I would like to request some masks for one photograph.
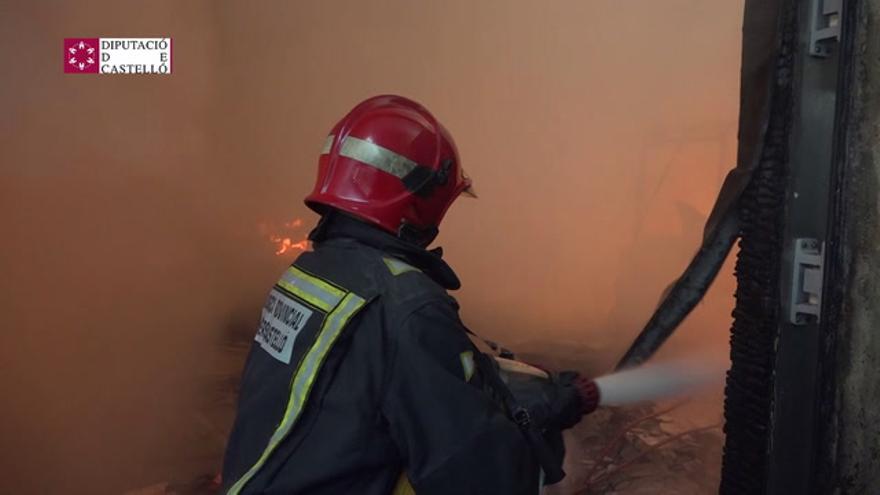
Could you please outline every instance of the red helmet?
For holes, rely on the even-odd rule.
[[[470,181],[461,168],[456,147],[449,133],[424,107],[413,101],[399,96],[385,95],[371,98],[359,104],[335,125],[327,138],[319,160],[319,168],[315,188],[305,200],[305,204],[322,215],[331,207],[368,221],[400,237],[407,233],[436,231],[448,208],[461,193],[466,191],[472,194]]]

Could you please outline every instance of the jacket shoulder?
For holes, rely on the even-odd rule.
[[[455,301],[441,285],[419,269],[402,260],[383,254],[381,258],[381,266],[377,267],[378,276],[382,278],[382,285],[386,288],[383,292],[390,303],[396,304],[403,308],[407,308],[420,305],[428,301],[441,301],[455,304]]]
[[[444,302],[458,307],[455,301],[442,286],[417,267],[403,260],[377,249],[355,242],[338,242],[322,243],[314,252],[304,253],[298,258],[295,264],[353,292],[378,295],[382,305],[403,312],[429,301]]]

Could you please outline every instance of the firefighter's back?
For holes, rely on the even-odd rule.
[[[346,237],[319,243],[313,252],[304,253],[284,274],[269,294],[242,379],[238,414],[228,446],[223,475],[228,493],[390,494],[403,469],[399,452],[391,437],[381,404],[389,376],[387,366],[393,351],[395,321],[420,304],[434,300],[451,300],[444,289],[415,267],[382,251]]]

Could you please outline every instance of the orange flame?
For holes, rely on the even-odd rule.
[[[302,227],[303,223],[302,219],[297,218],[287,222],[283,223],[279,233],[269,233],[268,238],[276,247],[275,255],[282,255],[293,252],[300,252],[308,250],[310,246],[308,239],[303,235],[292,232]],[[262,223],[259,228],[264,232],[276,230],[266,223]],[[295,241],[293,239],[301,237],[301,240]]]
[[[277,255],[281,255],[289,251],[296,250],[304,251],[308,249],[309,245],[309,241],[306,238],[297,242],[294,242],[288,237],[283,238],[275,236],[270,236],[270,240],[278,246],[278,250],[274,252]]]

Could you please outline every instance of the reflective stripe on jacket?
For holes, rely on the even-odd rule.
[[[535,494],[540,472],[526,441],[472,363],[475,349],[458,317],[458,306],[438,281],[449,287],[457,284],[436,274],[451,273],[442,261],[373,228],[343,217],[321,227],[314,252],[302,254],[271,291],[242,378],[237,416],[227,449],[223,473],[226,493],[331,494],[387,495],[406,493],[405,479],[417,495]]]

